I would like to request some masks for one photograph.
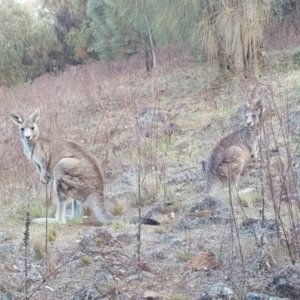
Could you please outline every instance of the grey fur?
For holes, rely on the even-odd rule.
[[[245,113],[247,126],[244,127],[230,134],[219,141],[211,151],[208,156],[205,164],[205,170],[207,181],[207,194],[215,193],[221,185],[230,183],[231,187],[236,190],[240,176],[246,163],[252,158],[256,159],[258,155],[258,143],[260,135],[260,131],[263,119],[263,111],[261,102],[260,101],[251,104],[247,103],[245,105]]]
[[[104,178],[101,166],[96,157],[80,145],[72,141],[55,139],[51,140],[45,139],[40,137],[39,129],[36,122],[39,116],[39,111],[35,111],[27,120],[15,114],[11,114],[10,117],[14,123],[18,124],[20,131],[20,135],[26,156],[35,164],[40,174],[40,180],[46,184],[51,180],[53,182],[53,186],[57,200],[56,220],[60,223],[65,224],[65,211],[67,203],[73,198],[91,207],[99,221],[103,223],[110,223],[115,220],[121,219],[130,223],[138,223],[138,217],[128,218],[130,217],[116,217],[112,215],[106,210],[104,200]],[[141,223],[152,225],[160,225],[157,221],[146,218],[141,218]]]

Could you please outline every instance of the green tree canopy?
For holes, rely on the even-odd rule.
[[[92,20],[92,32],[94,40],[94,48],[98,52],[100,59],[110,60],[118,58],[128,58],[132,55],[141,51],[145,51],[146,67],[148,70],[155,66],[155,46],[166,46],[176,42],[181,43],[189,38],[193,31],[193,27],[198,17],[198,13],[194,9],[192,0],[188,0],[184,1],[180,0],[165,1],[161,0],[146,0],[142,1],[130,0],[117,1],[111,0],[89,0],[87,6],[88,15]]]
[[[0,33],[0,85],[12,85],[40,75],[48,68],[50,63],[48,55],[51,51],[57,47],[55,36],[50,24],[42,21],[32,15],[24,6],[13,1],[6,0],[0,2],[0,22],[1,26]]]
[[[87,0],[42,0],[42,4],[44,8],[47,8],[48,14],[53,21],[56,35],[61,45],[62,49],[61,55],[63,58],[63,63],[73,64],[77,64],[82,62],[90,57],[90,53],[88,51],[91,41],[90,26],[90,20],[86,15]]]

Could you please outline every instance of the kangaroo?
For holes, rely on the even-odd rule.
[[[246,163],[252,158],[256,160],[258,156],[258,144],[261,126],[263,119],[263,110],[261,100],[250,104],[249,102],[245,103],[245,108],[246,126],[228,135],[219,141],[211,151],[209,154],[206,162],[202,162],[206,174],[207,182],[206,190],[208,194],[214,193],[220,185],[227,183],[237,191],[238,181]]]
[[[65,213],[66,205],[71,199],[75,199],[91,207],[100,222],[109,224],[113,221],[118,220],[122,220],[128,223],[139,223],[139,217],[116,217],[112,215],[106,210],[104,200],[104,176],[100,164],[95,156],[80,145],[72,141],[55,139],[50,140],[40,137],[39,129],[37,123],[39,115],[39,111],[35,111],[27,120],[16,114],[10,114],[11,120],[19,126],[21,139],[25,153],[29,160],[34,163],[39,172],[41,181],[46,185],[51,179],[57,200],[56,221],[62,224],[66,224]],[[142,224],[155,225],[159,225],[159,222],[149,218],[141,218]]]

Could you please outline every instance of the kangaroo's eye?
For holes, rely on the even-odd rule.
[[[24,131],[24,128],[21,128],[21,131]]]
[[[34,127],[31,127],[31,130],[34,130]]]

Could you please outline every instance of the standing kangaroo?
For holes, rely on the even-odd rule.
[[[35,111],[27,120],[15,114],[10,114],[10,117],[14,123],[18,124],[20,131],[20,135],[23,145],[25,153],[29,160],[33,162],[39,171],[41,181],[46,184],[52,180],[57,202],[56,220],[60,223],[65,224],[65,211],[67,203],[72,199],[79,201],[86,204],[92,208],[98,220],[102,223],[110,223],[115,220],[122,220],[128,223],[138,223],[139,217],[116,217],[112,215],[106,210],[104,202],[104,176],[100,165],[96,157],[77,143],[67,140],[61,140],[55,139],[51,140],[45,139],[40,137],[39,129],[36,122],[39,116],[39,111]],[[157,221],[147,218],[141,218],[141,223],[151,225],[160,225]]]
[[[263,120],[263,110],[261,101],[257,101],[257,102],[249,104],[248,101],[245,105],[246,126],[230,134],[219,141],[211,151],[208,156],[206,163],[204,163],[207,180],[207,193],[210,194],[217,191],[217,188],[224,183],[228,183],[236,192],[239,179],[246,163],[252,158],[256,159],[258,154],[258,143],[260,136],[260,131]]]

